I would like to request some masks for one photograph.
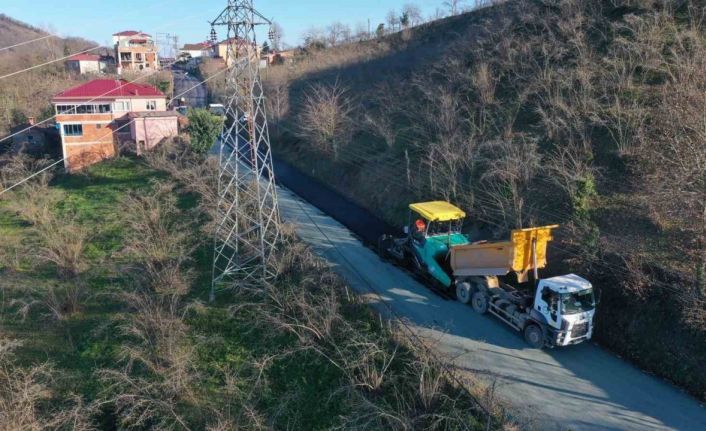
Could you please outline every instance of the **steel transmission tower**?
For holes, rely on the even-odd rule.
[[[217,42],[216,26],[227,26],[226,89],[226,117],[219,141],[218,224],[215,235],[212,300],[217,286],[230,289],[240,282],[245,283],[266,280],[274,277],[271,260],[280,236],[279,225],[279,213],[263,90],[259,70],[260,59],[255,29],[260,25],[271,25],[270,21],[254,9],[252,0],[228,0],[228,5],[212,23],[212,41]]]

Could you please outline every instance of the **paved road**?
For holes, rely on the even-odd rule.
[[[174,79],[174,94],[177,95],[187,92],[182,96],[186,99],[187,106],[192,107],[204,107],[208,104],[207,90],[204,85],[199,85],[200,81],[199,79],[186,72],[179,69],[175,69],[172,71]]]
[[[514,414],[524,422],[532,422],[536,429],[607,430],[706,430],[706,409],[694,399],[666,383],[645,373],[591,343],[555,350],[534,350],[527,347],[520,335],[493,318],[475,314],[469,307],[440,297],[397,268],[383,262],[346,227],[287,189],[282,189],[279,194],[282,217],[294,225],[299,235],[333,266],[362,295],[377,290],[396,313],[409,319],[418,333],[438,341],[439,349],[455,358],[454,365],[461,369],[473,371],[481,376],[498,379],[499,395],[518,408]],[[350,210],[339,211],[351,203],[333,203],[336,197],[328,190],[279,163],[275,166],[279,182],[297,189],[310,200],[345,219]],[[318,203],[318,186],[324,198]]]

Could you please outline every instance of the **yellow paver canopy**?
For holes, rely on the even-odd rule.
[[[409,206],[411,210],[416,212],[429,221],[447,221],[465,218],[466,214],[464,211],[449,203],[444,201],[432,201],[434,202],[414,203]]]

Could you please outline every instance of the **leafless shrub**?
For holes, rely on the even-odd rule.
[[[338,160],[341,148],[348,144],[354,129],[354,116],[355,109],[353,101],[349,95],[347,89],[338,82],[332,85],[315,84],[311,86],[304,97],[300,119],[300,134],[322,150],[334,152],[334,160]]]
[[[11,200],[6,208],[14,212],[23,219],[36,227],[41,226],[47,226],[56,223],[56,217],[53,213],[56,204],[61,198],[46,185],[40,184],[31,184],[22,189],[22,193],[16,195],[16,199]]]
[[[531,220],[531,215],[528,211],[526,199],[528,195],[527,190],[541,167],[540,156],[537,150],[537,143],[531,138],[523,137],[516,139],[511,139],[487,142],[484,146],[485,162],[485,169],[481,179],[485,187],[484,194],[488,202],[487,211],[491,211],[494,220],[502,220],[501,226],[506,230],[527,225]]]
[[[218,218],[217,211],[219,201],[217,180],[218,162],[217,158],[209,157],[204,160],[199,156],[194,154],[185,143],[179,140],[165,142],[144,157],[152,168],[168,173],[183,187],[188,191],[197,194],[199,198],[199,214],[205,216],[202,226],[202,232],[207,233],[203,238],[208,238],[215,230],[215,222]]]
[[[488,63],[482,63],[477,65],[473,74],[472,81],[479,94],[481,103],[488,105],[495,101],[495,94],[497,82]]]
[[[34,253],[38,259],[52,263],[56,266],[60,276],[69,280],[77,278],[90,267],[85,252],[92,234],[87,229],[74,220],[62,220],[52,214],[50,219],[34,226],[33,230],[39,241]]]
[[[232,307],[231,312],[236,314],[245,308],[254,308],[261,317],[255,324],[267,329],[272,337],[285,332],[296,337],[298,344],[291,353],[303,350],[314,352],[339,369],[344,377],[344,383],[339,391],[345,393],[353,408],[353,413],[343,419],[343,429],[453,429],[473,420],[474,409],[469,407],[470,400],[461,388],[452,389],[439,364],[428,354],[414,345],[403,342],[384,324],[373,333],[357,326],[356,320],[345,317],[353,308],[360,307],[355,296],[351,296],[337,278],[301,244],[294,242],[287,245],[287,252],[281,254],[278,261],[279,277],[277,285],[239,291],[238,305]]]
[[[184,415],[186,405],[198,403],[196,385],[199,375],[196,366],[195,345],[185,320],[189,307],[184,307],[178,296],[156,296],[146,292],[137,292],[124,294],[124,301],[134,310],[121,326],[121,330],[130,340],[121,348],[121,360],[125,367],[121,370],[107,369],[99,371],[100,378],[107,384],[105,398],[115,404],[122,424],[129,427],[156,426],[166,429],[177,427],[190,430]]]
[[[0,243],[0,268],[12,271],[20,271],[25,255],[26,248],[21,237],[17,235],[11,235],[7,234],[3,239],[2,243]]]
[[[706,199],[706,178],[703,174],[706,170],[706,148],[703,144],[706,140],[706,118],[704,111],[706,96],[703,91],[706,86],[706,48],[701,37],[696,37],[692,32],[685,32],[677,35],[669,56],[670,82],[662,88],[661,101],[653,122],[653,130],[644,146],[646,151],[641,152],[642,161],[651,173],[647,179],[652,191],[656,211],[672,223],[676,220],[690,226],[696,239],[691,252],[695,266],[695,277],[699,289],[706,292]]]
[[[173,293],[183,295],[187,293],[189,288],[189,274],[184,272],[184,267],[195,247],[191,234],[192,224],[185,220],[178,207],[174,183],[156,182],[148,193],[128,195],[123,202],[122,207],[130,228],[126,241],[124,252],[137,262],[140,269],[139,273],[145,279],[147,284],[158,293],[163,294]]]
[[[50,164],[46,159],[35,159],[25,154],[21,153],[16,155],[0,157],[0,192],[11,186],[37,172],[44,168]],[[48,184],[52,177],[50,170],[40,175],[33,182],[46,185]]]
[[[588,181],[593,181],[597,173],[596,168],[590,163],[593,158],[589,142],[584,144],[570,143],[554,150],[545,160],[545,168],[548,178],[559,186],[566,194],[569,198],[570,202],[577,202],[584,185]]]
[[[264,91],[266,95],[267,110],[269,123],[272,128],[275,135],[279,135],[281,131],[281,124],[286,118],[289,113],[289,98],[290,86],[287,77],[283,77],[264,80]]]
[[[13,362],[13,350],[19,346],[18,342],[9,341],[5,339],[0,339],[0,426],[5,430],[27,430],[32,431],[55,430],[69,430],[86,431],[96,429],[91,421],[92,416],[95,412],[95,406],[85,405],[79,397],[69,397],[64,400],[56,399],[51,387],[54,376],[54,370],[47,364],[22,368]],[[45,408],[48,401],[62,407],[51,409]]]

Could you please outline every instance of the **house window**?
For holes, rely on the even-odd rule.
[[[83,136],[83,129],[81,124],[68,124],[63,126],[64,128],[64,135],[67,136]]]
[[[64,114],[71,115],[76,113],[76,105],[57,105],[57,113],[60,114]]]
[[[156,101],[147,101],[146,108],[148,110],[149,110],[153,111],[157,109],[157,105]]]
[[[122,102],[115,102],[115,111],[118,112],[125,112],[130,110],[130,102],[124,101]]]
[[[76,110],[77,115],[78,114],[92,114],[95,112],[94,107],[93,105],[79,105]]]
[[[97,105],[98,108],[98,112],[103,113],[110,113],[111,111],[111,105],[109,104],[100,104],[102,105]]]

